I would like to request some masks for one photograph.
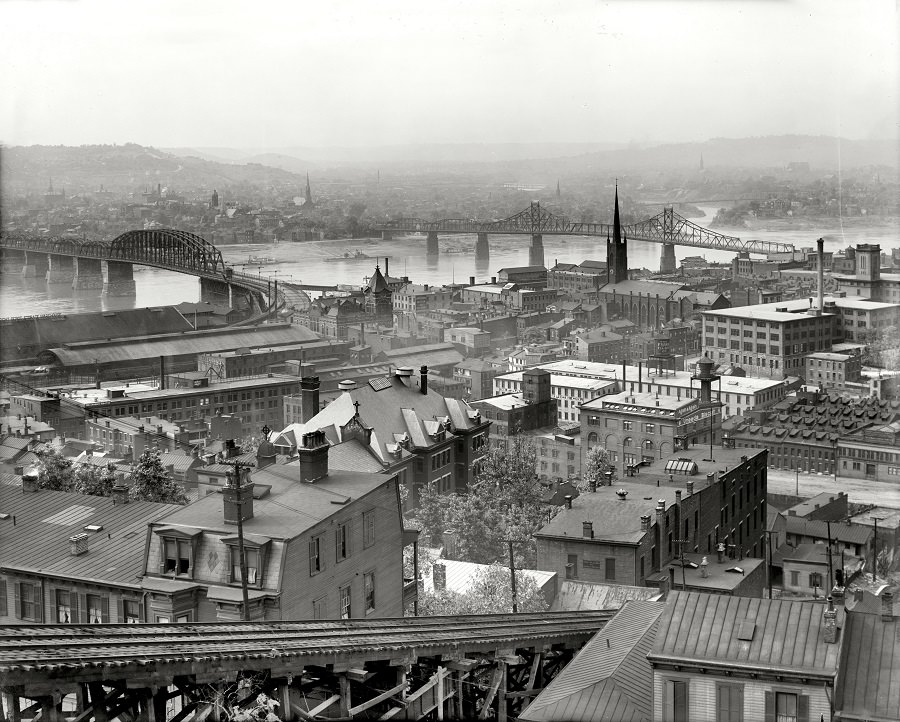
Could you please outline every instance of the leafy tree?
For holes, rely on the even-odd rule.
[[[582,479],[576,485],[580,492],[589,491],[592,483],[598,486],[606,484],[608,478],[611,482],[616,480],[616,465],[610,459],[610,454],[608,450],[600,446],[595,446],[588,451],[582,471]],[[610,477],[606,476],[607,472],[613,473]]]
[[[38,482],[39,488],[57,491],[71,491],[75,483],[75,475],[71,460],[53,449],[35,452],[39,459],[37,466],[38,472]]]
[[[160,451],[147,449],[143,452],[132,472],[132,485],[130,491],[131,498],[137,500],[181,504],[185,504],[189,501],[183,487],[173,480],[162,465]]]
[[[512,613],[512,593],[509,567],[494,565],[475,573],[471,586],[464,594],[447,590],[419,593],[419,616]],[[517,600],[517,611],[522,612],[540,612],[547,611],[548,605],[540,588],[533,578],[517,570],[516,574]]]
[[[83,464],[75,471],[73,491],[83,494],[107,497],[112,496],[112,489],[117,480],[113,469],[109,466],[102,468],[87,464]]]
[[[900,329],[896,326],[889,326],[876,330],[872,329],[863,339],[868,346],[864,361],[869,364],[893,371],[900,371]]]
[[[456,534],[458,558],[468,561],[489,564],[508,559],[508,541],[513,540],[517,566],[526,567],[534,564],[536,556],[532,535],[547,516],[542,500],[543,490],[536,469],[537,453],[533,442],[525,437],[515,436],[509,438],[506,444],[492,444],[482,459],[480,469],[468,490],[461,494],[442,494],[433,486],[422,489],[416,520],[421,531],[436,541],[444,531],[452,530]]]

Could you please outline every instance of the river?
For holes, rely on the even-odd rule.
[[[527,236],[490,236],[490,260],[476,260],[474,253],[475,235],[440,236],[441,253],[435,257],[425,256],[425,236],[382,241],[340,240],[307,243],[245,244],[219,247],[226,261],[243,271],[291,282],[362,285],[363,277],[371,274],[377,261],[384,271],[384,257],[388,257],[391,276],[407,276],[416,283],[441,284],[453,281],[466,283],[472,275],[480,282],[488,280],[504,267],[527,265],[530,240]],[[135,265],[136,296],[121,298],[102,298],[98,291],[74,291],[66,284],[49,286],[41,279],[28,279],[9,273],[0,278],[0,317],[116,310],[199,301],[199,280],[191,276]],[[825,237],[827,250],[836,251],[861,242],[881,243],[883,250],[900,246],[900,232],[896,224],[881,220],[864,224],[857,218],[842,226],[838,219],[795,220],[789,228],[774,230],[718,229],[724,233],[750,239],[790,242],[797,247],[814,247],[817,237]],[[549,268],[555,261],[577,263],[587,259],[605,260],[605,238],[548,236],[544,236],[545,260]],[[658,269],[660,244],[629,241],[629,268]],[[676,259],[700,255],[711,261],[730,261],[734,253],[676,246]],[[700,206],[707,216],[688,219],[707,228],[717,209]],[[357,251],[367,254],[372,259],[325,260]],[[248,264],[251,257],[264,260]],[[447,253],[448,248],[461,251]]]

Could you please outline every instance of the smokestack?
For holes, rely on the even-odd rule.
[[[818,308],[820,315],[824,310],[824,239],[820,237],[817,241],[818,267]]]
[[[470,276],[469,279],[469,284],[470,286],[474,286],[475,284],[475,276]]]
[[[306,423],[319,412],[319,403],[320,379],[315,373],[315,365],[307,363],[301,363],[300,368],[300,386],[301,400],[300,419],[301,423]]]
[[[385,271],[384,275],[386,279],[387,278],[389,274],[389,257],[385,257],[384,261]]]
[[[420,389],[422,394],[427,396],[428,390],[428,368],[425,364],[420,369]]]
[[[638,392],[641,393],[642,391],[642,361],[638,361]]]
[[[159,390],[166,390],[166,375],[165,356],[161,355],[159,357],[159,371],[160,377]]]

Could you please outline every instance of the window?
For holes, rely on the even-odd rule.
[[[578,559],[577,555],[570,554],[567,555],[566,574],[566,579],[578,579]]]
[[[163,574],[181,576],[191,576],[192,542],[190,538],[184,538],[162,537],[163,555],[160,572]]]
[[[247,571],[247,581],[248,585],[255,585],[259,583],[260,575],[260,550],[256,548],[250,548],[244,547],[244,555]],[[231,582],[241,582],[241,569],[239,551],[239,546],[230,546],[231,557],[232,575]]]
[[[109,623],[109,601],[107,597],[102,597],[99,595],[88,594],[86,598],[87,623],[92,624]]]
[[[765,692],[765,718],[767,722],[805,722],[808,716],[808,696],[789,692],[775,692]]]
[[[716,692],[716,722],[743,722],[743,686],[734,684],[718,684]]]
[[[43,622],[43,606],[40,586],[24,582],[15,584],[15,594],[16,608],[19,618],[25,620],[39,622]]]
[[[56,590],[55,594],[56,600],[56,622],[62,624],[77,623],[77,610],[75,616],[72,614],[71,599],[74,595],[67,591]]]
[[[324,597],[313,601],[313,619],[317,620],[326,619],[327,615],[326,598]]]
[[[628,447],[632,447],[633,443],[632,437],[625,437],[623,441],[623,446]]]
[[[349,585],[348,586],[339,588],[340,608],[340,613],[341,619],[351,619],[351,589]]]
[[[614,558],[605,558],[605,580],[616,580],[616,567]]]
[[[309,543],[309,557],[310,577],[318,573],[324,569],[324,560],[321,553],[321,537],[313,537]]]
[[[665,722],[688,722],[688,682],[685,680],[664,680],[663,718]]]
[[[627,421],[627,420],[622,422],[623,426],[622,425],[623,430],[631,430],[632,428],[632,421]]]
[[[646,423],[648,424],[645,424],[647,434],[654,434],[655,432],[655,424],[651,423]]]
[[[364,575],[365,611],[367,614],[375,610],[375,573],[374,572],[369,572]]]
[[[814,572],[809,574],[809,587],[812,588],[817,587],[822,588],[822,577],[821,573]]]
[[[141,619],[140,610],[140,602],[136,600],[130,600],[126,599],[123,600],[122,613],[120,621],[129,624],[135,624],[140,623]]]
[[[364,547],[371,546],[375,541],[375,509],[364,513],[363,514]]]

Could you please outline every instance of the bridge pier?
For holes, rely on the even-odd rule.
[[[485,259],[489,258],[490,254],[488,239],[488,234],[479,232],[477,235],[475,247],[475,255],[476,259]]]
[[[677,263],[675,255],[675,244],[671,243],[663,243],[660,258],[660,274],[670,274],[675,272],[677,267]]]
[[[102,291],[102,295],[116,297],[132,296],[136,294],[136,285],[133,276],[133,264],[128,262],[110,260],[105,262],[106,270]]]
[[[25,256],[24,252],[12,249],[1,248],[0,251],[0,270],[5,274],[12,272],[19,272],[25,264]]]
[[[393,239],[393,232],[391,231],[382,231],[381,234],[381,239],[385,241],[389,241]]]
[[[49,265],[49,254],[33,251],[25,251],[25,261],[22,270],[22,276],[26,278],[45,278]]]
[[[90,290],[103,289],[104,285],[104,281],[101,260],[94,258],[74,257],[74,274],[72,282],[73,289],[78,290]]]
[[[232,296],[231,289],[231,285],[223,281],[201,277],[200,280],[200,302],[208,302],[215,305],[231,305]]]
[[[72,256],[65,256],[54,254],[48,254],[48,269],[45,275],[46,281],[51,284],[63,283],[68,284],[72,284],[75,274],[74,262]]]
[[[427,242],[426,251],[427,255],[435,255],[439,254],[439,249],[438,234],[434,231],[429,231],[427,234]]]
[[[532,234],[532,239],[529,251],[529,265],[536,266],[544,266],[544,251],[542,239],[542,234]]]

